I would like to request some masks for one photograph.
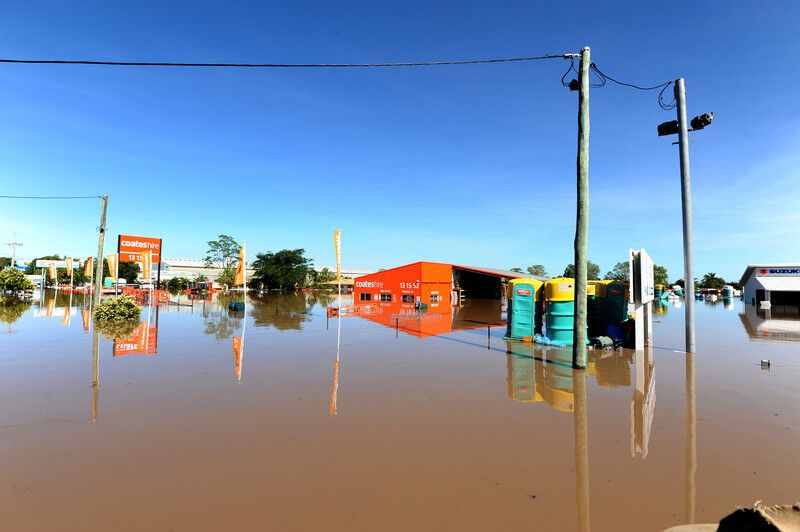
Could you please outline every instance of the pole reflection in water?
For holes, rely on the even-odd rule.
[[[686,523],[692,525],[695,521],[695,512],[696,494],[695,477],[697,466],[696,459],[696,425],[695,367],[694,354],[686,352],[685,365],[686,416],[686,436],[685,449],[686,457],[685,480],[685,503]]]
[[[235,374],[237,378],[237,382],[241,383],[243,363],[244,343],[244,339],[246,327],[246,293],[245,296],[245,307],[242,325],[242,332],[241,336],[236,336],[232,337],[232,346],[234,361],[234,366]]]
[[[587,387],[586,382],[587,374],[586,370],[572,369],[574,392],[574,411],[573,415],[574,427],[574,442],[576,477],[576,498],[578,517],[578,531],[590,531],[590,487],[588,441],[588,418]]]
[[[337,401],[338,397],[338,382],[339,378],[340,356],[341,324],[341,311],[337,315],[337,343],[336,356],[334,366],[334,373],[333,384],[329,404],[329,415],[333,416],[337,415],[338,411]],[[341,310],[341,293],[339,296],[339,307]]]
[[[99,415],[98,408],[100,383],[99,385],[99,334],[96,328],[93,331],[92,369],[92,396],[91,419],[93,422],[97,420]]]

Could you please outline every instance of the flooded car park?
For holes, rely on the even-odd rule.
[[[173,297],[173,304],[143,309],[141,324],[121,338],[106,338],[83,319],[83,300],[50,293],[40,302],[5,312],[0,344],[0,513],[7,530],[264,528],[410,529],[527,527],[535,529],[656,530],[688,522],[714,522],[740,505],[793,502],[800,488],[795,452],[800,440],[800,340],[755,333],[744,304],[697,304],[698,353],[683,353],[683,309],[671,302],[657,309],[654,326],[655,348],[644,351],[590,351],[588,370],[572,370],[569,351],[504,340],[503,311],[496,304],[472,300],[462,306],[424,314],[389,306],[342,318],[337,360],[337,318],[327,318],[326,308],[335,298],[314,293],[252,295],[245,313],[228,311],[229,294],[201,300]]]

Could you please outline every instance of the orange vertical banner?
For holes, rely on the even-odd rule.
[[[111,254],[106,257],[108,263],[109,271],[109,276],[114,278],[118,277],[118,254]]]
[[[51,262],[49,265],[49,278],[54,281],[58,280],[57,279],[57,271],[55,263]]]
[[[92,276],[93,264],[93,257],[90,256],[85,260],[83,274],[86,277],[90,277]]]
[[[91,313],[88,307],[84,307],[81,312],[84,331],[86,332],[90,332],[90,325]]]
[[[71,258],[65,258],[65,262],[66,266],[65,265],[67,277],[68,276],[72,276],[73,272],[73,259]]]
[[[234,366],[235,374],[238,380],[241,381],[242,359],[242,337],[232,337],[232,346],[234,362]]]
[[[234,286],[244,285],[245,281],[244,277],[246,260],[245,244],[243,243],[240,250],[239,255],[239,261],[237,265],[235,275]]]
[[[141,274],[142,278],[149,282],[151,277],[152,269],[152,250],[146,250],[141,252]]]

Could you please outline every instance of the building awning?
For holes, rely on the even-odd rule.
[[[756,280],[765,290],[774,291],[800,291],[800,276],[788,276],[784,277],[774,276],[765,276],[761,277],[757,277]]]

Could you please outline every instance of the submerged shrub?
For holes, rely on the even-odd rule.
[[[140,309],[135,303],[133,297],[129,296],[119,296],[102,301],[94,310],[94,318],[96,322],[107,321],[138,320],[140,313]]]
[[[32,282],[28,280],[24,273],[16,269],[11,268],[8,268],[0,270],[0,292],[17,292],[33,290],[34,286]]]

